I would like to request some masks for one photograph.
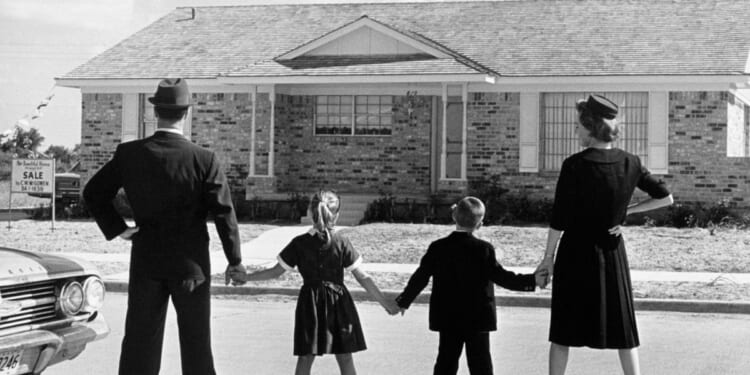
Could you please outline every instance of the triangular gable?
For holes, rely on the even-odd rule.
[[[388,55],[392,56],[405,55],[429,55],[435,58],[446,58],[451,57],[444,52],[370,18],[366,16],[362,16],[357,20],[296,48],[276,58],[276,60],[289,60],[304,56],[363,56]]]

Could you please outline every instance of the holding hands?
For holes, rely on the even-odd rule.
[[[537,268],[534,273],[537,286],[542,289],[546,287],[551,281],[553,272],[553,259],[545,257]]]
[[[225,285],[230,285],[230,281],[234,287],[235,286],[242,285],[246,283],[246,275],[247,275],[245,266],[240,263],[236,265],[228,265],[225,272]]]
[[[382,305],[389,315],[395,315],[399,313],[401,311],[403,315],[403,309],[400,308],[397,304],[395,300],[386,299],[382,304]]]

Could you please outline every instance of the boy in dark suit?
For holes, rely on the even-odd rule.
[[[521,275],[506,270],[497,262],[494,247],[489,243],[474,237],[473,232],[481,227],[485,211],[484,203],[474,197],[465,197],[454,206],[452,215],[457,229],[448,236],[431,243],[418,268],[412,276],[403,292],[396,300],[403,313],[424,288],[432,276],[433,281],[429,313],[429,329],[439,332],[439,346],[437,359],[434,368],[434,374],[457,374],[458,361],[465,343],[469,370],[472,375],[493,373],[489,342],[489,332],[497,329],[497,321],[493,282],[507,289],[519,291],[534,291],[536,286],[545,287],[545,274],[541,272]]]

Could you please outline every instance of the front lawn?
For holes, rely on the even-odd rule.
[[[709,230],[700,228],[680,229],[661,227],[625,227],[625,236],[631,269],[640,270],[727,272],[750,272],[750,230],[717,229],[712,236]],[[3,222],[0,228],[0,245],[47,252],[75,252],[120,253],[129,251],[129,242],[117,240],[106,242],[93,221],[57,221],[53,232],[49,221],[22,220],[11,223],[11,228],[7,229],[7,222]],[[450,233],[454,227],[447,225],[415,224],[391,224],[378,223],[347,228],[342,231],[363,255],[366,262],[377,263],[418,263],[430,242]],[[542,227],[489,226],[481,228],[476,235],[495,245],[501,262],[504,266],[537,266],[545,247],[547,229]],[[266,224],[241,223],[239,227],[242,242],[250,241],[261,233],[277,226]],[[213,225],[209,222],[209,233],[211,237],[211,251],[221,251],[221,245]]]
[[[631,269],[641,270],[750,273],[750,230],[716,229],[712,235],[708,229],[698,228],[679,229],[668,227],[638,227],[624,227],[624,235]],[[431,242],[450,233],[453,227],[446,225],[414,224],[370,224],[345,229],[344,233],[364,256],[366,262],[383,263],[417,263]],[[535,267],[541,259],[546,245],[547,227],[534,227],[489,226],[481,228],[475,235],[492,243],[496,248],[501,263],[505,266],[522,266]]]

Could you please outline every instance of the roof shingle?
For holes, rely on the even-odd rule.
[[[266,5],[260,6],[197,7],[195,19],[190,19],[191,8],[179,8],[65,75],[61,79],[154,79],[166,76],[181,76],[189,78],[213,78],[223,74],[232,76],[322,74],[418,74],[427,69],[449,73],[483,72],[483,67],[504,76],[687,75],[745,75],[750,47],[750,13],[744,1],[660,0],[557,0],[545,1],[521,0],[510,1]],[[444,47],[465,60],[380,63],[335,67],[305,68],[303,73],[271,59],[366,15],[407,35]]]

